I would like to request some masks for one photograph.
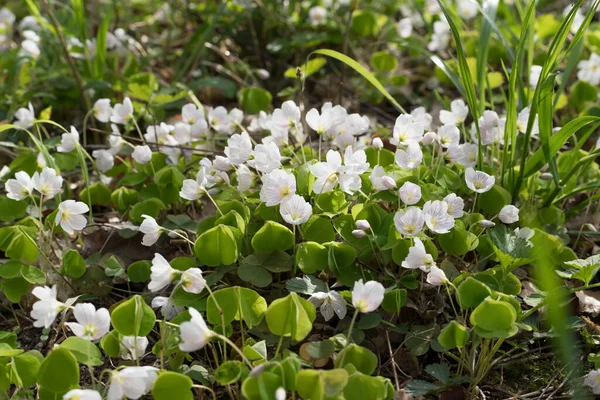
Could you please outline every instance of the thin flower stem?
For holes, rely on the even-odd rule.
[[[222,340],[230,346],[239,354],[242,359],[252,370],[253,366],[242,351],[242,350],[237,347],[232,341],[225,336],[214,332],[214,336],[219,339]]]
[[[207,196],[220,214],[221,216],[225,215],[223,213],[208,191],[209,190],[204,189],[205,192]]]
[[[348,331],[347,340],[342,352],[349,346],[352,332],[357,318],[359,313],[359,309],[355,309],[355,311],[350,324]],[[340,362],[339,366],[343,367],[343,363],[345,355],[345,353],[343,353]]]
[[[216,400],[217,398],[215,391],[211,388],[210,387],[198,384],[195,384],[191,387],[203,390],[207,390],[207,391],[211,392],[212,396],[213,399]]]

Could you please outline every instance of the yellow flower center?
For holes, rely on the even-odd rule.
[[[368,305],[365,299],[359,299],[357,300],[356,300],[354,305],[357,310],[361,312],[365,312],[368,306]]]
[[[95,336],[96,332],[96,326],[91,324],[85,324],[83,328],[84,334],[85,336],[89,336],[91,337]]]
[[[61,216],[62,221],[67,222],[72,219],[72,211],[70,210],[64,210],[62,213],[62,218]]]
[[[286,185],[279,188],[278,193],[279,197],[282,198],[289,196],[291,193],[291,188],[288,186]]]
[[[409,233],[407,234],[412,234],[416,232],[417,228],[416,225],[412,224],[406,224],[404,228],[405,232]]]

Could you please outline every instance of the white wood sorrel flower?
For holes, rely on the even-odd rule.
[[[329,321],[336,314],[340,320],[346,316],[347,310],[346,302],[342,296],[336,291],[329,291],[327,292],[316,292],[311,295],[308,300],[316,307],[319,307],[322,316],[324,317],[325,321]]]
[[[312,214],[312,206],[300,195],[287,196],[282,200],[280,208],[280,213],[284,220],[291,225],[299,225],[307,222]]]
[[[65,200],[59,204],[58,211],[55,220],[55,225],[60,225],[65,232],[72,235],[77,231],[81,231],[87,224],[87,219],[82,215],[89,211],[88,205],[82,202],[71,200]]]
[[[409,236],[415,236],[420,233],[425,222],[425,219],[422,210],[417,207],[412,206],[407,208],[406,210],[401,210],[396,213],[394,217],[394,223],[397,230],[404,235]]]
[[[138,399],[149,392],[153,386],[158,374],[158,369],[150,366],[144,366],[140,367],[127,367],[117,371],[112,372],[109,388],[106,399],[109,400],[121,400],[125,397],[132,399]]]
[[[77,322],[68,322],[64,324],[77,336],[89,340],[98,340],[108,333],[110,326],[110,314],[106,308],[101,308],[97,310],[93,304],[89,303],[81,303],[76,305],[75,305],[73,313]]]
[[[15,179],[9,179],[6,183],[7,197],[13,200],[22,200],[31,195],[33,188],[33,182],[29,175],[24,171],[20,171],[15,174]]]
[[[260,200],[265,203],[266,206],[271,207],[281,203],[286,198],[294,195],[296,191],[296,180],[294,175],[283,170],[276,169],[262,177],[263,185],[260,192]]]
[[[490,190],[493,186],[495,182],[495,177],[491,176],[486,173],[482,171],[476,171],[472,168],[466,168],[465,178],[467,186],[473,191],[479,193],[484,193]]]
[[[63,400],[102,400],[102,397],[100,393],[94,390],[88,389],[73,389],[64,394]]]
[[[180,350],[186,352],[191,352],[196,351],[204,347],[206,344],[214,334],[207,326],[201,314],[194,308],[190,307],[188,311],[191,317],[191,319],[180,324],[180,330],[181,342],[179,345]]]
[[[151,246],[157,242],[163,229],[156,221],[153,217],[142,213],[142,217],[144,220],[141,224],[139,229],[144,235],[142,239],[142,244],[145,246]]]
[[[374,281],[369,281],[363,284],[362,279],[355,283],[352,293],[352,300],[354,308],[360,312],[367,313],[371,312],[377,309],[383,301],[385,288],[378,282]]]
[[[46,167],[44,167],[41,173],[35,172],[32,177],[32,182],[34,189],[46,197],[53,197],[57,194],[62,191],[62,186],[63,178],[57,174],[56,170]]]
[[[423,243],[419,238],[415,238],[413,246],[409,248],[409,252],[404,260],[401,265],[403,268],[412,269],[420,269],[426,272],[430,271],[431,267],[436,265],[431,255],[427,253]]]
[[[58,314],[66,308],[65,304],[57,300],[57,290],[56,285],[50,288],[46,286],[38,286],[33,289],[32,294],[40,300],[33,304],[31,316],[34,320],[34,327],[42,327],[49,328],[52,324]]]

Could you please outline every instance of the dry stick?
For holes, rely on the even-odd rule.
[[[71,69],[79,90],[87,113],[90,109],[89,103],[85,95],[83,84],[81,78],[76,68],[69,52],[65,41],[61,31],[60,26],[54,15],[52,11],[48,0],[44,0],[42,3],[51,20],[53,26],[56,31],[58,37],[62,48],[68,63]]]
[[[396,364],[393,353],[389,336],[389,332],[386,328],[386,336],[388,347],[388,349],[390,354],[390,358],[392,363],[392,367],[394,375],[396,386],[396,391],[400,391],[399,381],[396,369]]]

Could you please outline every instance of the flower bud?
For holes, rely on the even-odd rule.
[[[269,79],[270,75],[270,73],[265,69],[257,69],[255,72],[260,79],[265,80]]]
[[[477,222],[480,227],[486,228],[490,228],[495,226],[495,223],[491,221],[487,220],[481,220]]]
[[[437,134],[434,132],[427,132],[423,137],[421,141],[423,145],[429,145],[433,143],[437,138]]]
[[[379,151],[380,150],[382,149],[384,145],[382,140],[378,137],[377,137],[372,140],[372,147]]]
[[[370,225],[368,221],[363,219],[364,220],[357,220],[356,223],[356,227],[361,230],[365,231],[371,229]]]
[[[353,229],[352,234],[357,238],[362,238],[366,237],[366,233],[362,230],[358,229],[354,230]]]
[[[540,179],[544,180],[548,181],[546,180],[551,180],[553,176],[551,175],[553,174],[549,173],[545,172],[547,173],[543,173],[540,175]]]
[[[389,176],[385,176],[383,177],[382,178],[382,182],[385,187],[390,190],[396,189],[397,187],[395,180]]]

